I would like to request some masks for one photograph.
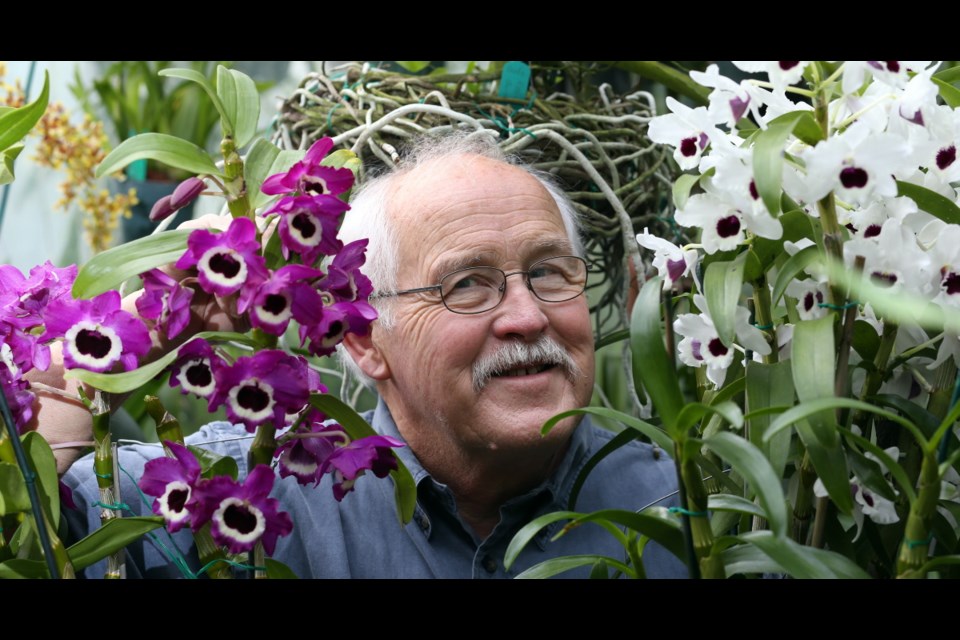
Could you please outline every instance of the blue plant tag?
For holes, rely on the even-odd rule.
[[[530,83],[531,71],[529,66],[525,63],[518,61],[509,61],[504,66],[502,70],[498,93],[498,97],[522,100],[526,98],[527,93]]]

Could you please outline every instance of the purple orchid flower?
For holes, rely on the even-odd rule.
[[[360,268],[365,262],[365,252],[369,239],[362,239],[350,243],[344,246],[333,259],[328,267],[328,274],[320,283],[320,288],[330,293],[339,302],[352,302],[359,299],[366,301],[373,291],[372,283],[365,275],[361,273]]]
[[[136,301],[136,307],[142,318],[157,320],[157,331],[165,330],[168,339],[173,339],[183,331],[189,323],[190,315],[190,306],[194,293],[192,289],[181,286],[179,282],[159,269],[153,269],[140,275],[144,286],[144,293]]]
[[[313,355],[323,356],[332,354],[347,333],[352,333],[362,336],[367,334],[370,325],[377,317],[377,311],[371,305],[361,300],[353,302],[338,302],[323,309],[323,315],[321,321],[314,325],[307,326],[301,325],[300,330],[301,347],[309,337],[308,351]]]
[[[50,353],[49,346],[41,342],[38,336],[24,331],[0,319],[0,344],[4,349],[4,360],[14,364],[19,369],[21,373],[25,373],[35,368],[44,371],[50,366]],[[6,353],[7,348],[10,352]]]
[[[64,363],[67,368],[82,368],[97,372],[103,372],[112,368],[116,362],[120,361],[126,371],[137,367],[138,356],[145,356],[152,346],[148,330],[140,319],[121,309],[120,294],[115,290],[110,290],[90,300],[68,300],[62,297],[50,303],[45,312],[46,331],[40,338],[41,343],[61,336],[65,339],[63,351]]]
[[[299,254],[304,265],[312,266],[320,256],[331,255],[340,251],[343,245],[336,235],[340,217],[350,206],[333,196],[299,196],[283,198],[261,215],[280,214],[279,230],[282,253],[285,259],[289,259],[290,251]]]
[[[288,535],[292,532],[293,524],[289,514],[278,510],[279,503],[277,499],[268,497],[276,477],[268,465],[257,465],[250,473],[242,485],[226,476],[218,476],[202,483],[197,487],[198,509],[192,524],[194,531],[207,522],[211,522],[211,533],[216,543],[227,546],[230,553],[239,553],[251,550],[260,540],[268,556],[273,554],[278,537]]]
[[[211,412],[217,407],[212,402],[216,389],[215,372],[220,368],[229,366],[215,352],[209,344],[201,338],[196,338],[181,347],[176,360],[172,366],[169,383],[171,387],[180,386],[183,394],[192,393],[199,397],[207,399]]]
[[[391,437],[378,435],[361,438],[341,447],[337,447],[321,466],[320,474],[331,472],[334,477],[333,491],[335,499],[339,502],[353,489],[356,481],[367,470],[372,471],[376,477],[382,478],[398,467],[396,459],[391,449],[406,446],[403,442]]]
[[[199,282],[204,291],[221,296],[226,296],[236,292],[242,288],[252,273],[256,273],[262,278],[268,277],[264,259],[257,253],[261,245],[256,239],[257,230],[253,222],[246,218],[233,219],[226,232],[216,233],[203,229],[192,232],[188,239],[188,250],[177,262],[175,266],[180,269],[197,268]]]
[[[179,184],[171,195],[162,197],[155,203],[150,212],[149,219],[154,222],[161,221],[188,205],[201,194],[206,185],[202,179],[195,177],[191,177]]]
[[[169,531],[175,532],[191,522],[194,532],[199,528],[194,514],[198,511],[197,489],[200,479],[201,467],[194,454],[185,447],[175,442],[165,441],[165,445],[173,453],[174,458],[163,457],[151,460],[146,463],[143,474],[138,484],[143,492],[157,498],[152,505],[153,513],[164,517]]]
[[[334,143],[331,138],[325,137],[316,141],[307,152],[304,158],[285,173],[272,175],[264,181],[261,187],[263,193],[271,195],[287,194],[297,192],[304,195],[336,195],[346,192],[353,186],[354,176],[350,169],[322,166],[320,162],[332,148]]]
[[[4,357],[0,362],[0,386],[10,408],[13,420],[18,432],[23,434],[23,428],[29,423],[33,416],[33,408],[35,396],[30,390],[30,383],[20,376],[16,366],[6,363]],[[7,351],[5,343],[3,351]]]
[[[301,426],[281,436],[280,444],[274,455],[278,459],[279,477],[295,476],[299,484],[305,485],[311,482],[318,485],[322,476],[321,468],[339,445],[349,444],[350,438],[337,423],[324,424],[326,417],[323,413],[311,407]]]
[[[245,287],[238,298],[237,311],[244,314],[249,308],[251,325],[273,335],[282,335],[292,317],[302,324],[315,324],[321,320],[323,300],[319,292],[307,282],[323,277],[323,272],[306,266],[291,264],[279,269],[257,285]]]
[[[286,424],[286,415],[300,412],[308,401],[311,388],[318,380],[318,376],[311,376],[309,367],[303,358],[290,355],[280,350],[263,350],[252,356],[239,358],[233,365],[215,369],[216,392],[211,401],[211,410],[225,403],[228,417],[235,422],[244,424],[250,433],[259,425],[272,420],[274,425],[279,428]]]
[[[24,277],[19,270],[11,265],[0,265],[0,289],[5,295],[0,300],[0,317],[21,329],[27,329],[43,324],[41,313],[49,303],[65,295],[69,297],[69,293],[78,271],[77,266],[73,265],[63,268],[57,268],[48,260],[42,265],[35,266],[30,272],[29,277]]]

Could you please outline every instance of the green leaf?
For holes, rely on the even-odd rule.
[[[118,551],[147,533],[164,525],[164,519],[160,516],[137,516],[111,519],[106,522],[99,528],[92,533],[68,548],[67,552],[76,570],[81,570]]]
[[[418,73],[430,65],[431,61],[396,61],[396,64],[411,73]]]
[[[932,77],[950,83],[960,80],[960,66],[951,66],[943,69],[935,73]]]
[[[266,558],[265,562],[267,577],[270,579],[298,579],[298,577],[291,568],[286,565],[285,564],[271,558]]]
[[[693,81],[686,72],[680,71],[657,61],[619,61],[614,63],[614,66],[637,74],[643,77],[664,84],[669,90],[689,98],[698,105],[707,105],[709,101],[708,97],[711,90]]]
[[[761,272],[766,272],[778,258],[784,255],[783,245],[785,241],[796,242],[804,238],[812,238],[814,234],[811,224],[812,219],[801,209],[785,209],[786,213],[782,214],[779,219],[783,228],[782,237],[775,240],[766,238],[756,237],[753,242],[751,251],[755,253],[760,263]]]
[[[763,436],[764,441],[768,441],[782,430],[799,421],[803,420],[816,413],[828,410],[845,409],[861,410],[874,413],[886,419],[896,422],[911,431],[915,437],[919,436],[925,442],[926,440],[913,423],[892,412],[888,411],[869,403],[849,398],[832,397],[801,403],[785,411],[773,421]]]
[[[790,136],[798,126],[801,131],[809,132],[809,126],[800,122],[812,117],[808,112],[790,112],[770,121],[766,129],[756,135],[753,151],[753,169],[755,186],[771,216],[776,217],[780,212],[780,203],[783,160],[783,151]]]
[[[853,501],[850,490],[849,474],[843,450],[838,442],[833,446],[826,446],[819,438],[815,430],[807,420],[801,420],[796,423],[796,430],[808,453],[811,461],[828,494],[840,511],[848,515],[852,513],[853,507]]]
[[[11,184],[15,178],[14,168],[15,160],[22,151],[25,146],[21,143],[16,143],[0,153],[0,185]]]
[[[826,398],[834,396],[835,373],[834,361],[835,357],[833,324],[835,320],[835,314],[829,314],[821,318],[797,322],[794,328],[791,363],[794,386],[801,402]],[[839,446],[838,434],[835,429],[835,416],[833,412],[823,412],[809,416],[813,432],[824,446],[830,448]]]
[[[45,562],[41,561],[24,559],[12,559],[0,564],[0,579],[27,579],[50,578]]]
[[[633,374],[646,388],[657,411],[669,433],[682,437],[676,430],[677,417],[684,404],[684,400],[680,390],[673,356],[666,353],[661,328],[660,306],[661,278],[655,277],[645,282],[634,305],[631,321],[631,341]]]
[[[334,396],[327,394],[311,394],[310,403],[326,415],[338,422],[352,439],[380,435],[350,407]],[[390,475],[394,482],[396,503],[400,522],[405,525],[412,519],[416,503],[416,485],[409,471],[395,451],[392,451],[399,468],[390,471]]]
[[[578,512],[568,511],[557,511],[539,516],[525,525],[516,533],[507,546],[503,563],[505,569],[509,570],[523,549],[544,528],[555,522],[562,520],[571,520],[584,515]]]
[[[0,151],[6,150],[22,140],[42,117],[47,107],[49,95],[49,73],[45,71],[44,83],[39,96],[35,101],[16,109],[4,112],[0,117]]]
[[[709,405],[697,402],[688,403],[681,411],[677,418],[677,430],[685,431],[696,424],[708,413],[719,416],[733,427],[739,429],[743,427],[743,414],[739,407],[736,403],[730,401]]]
[[[112,289],[117,289],[123,282],[148,270],[175,262],[185,253],[190,230],[173,230],[155,234],[114,247],[93,257],[81,268],[73,285],[71,293],[76,298],[90,298]]]
[[[920,209],[950,224],[960,224],[960,208],[950,199],[936,192],[919,185],[903,181],[897,181],[898,196],[905,196],[914,200]]]
[[[898,411],[919,428],[926,437],[932,437],[940,423],[940,419],[923,407],[901,396],[892,394],[879,394],[868,399],[878,405],[892,408]]]
[[[639,435],[636,431],[629,429],[625,429],[615,436],[595,453],[590,458],[583,466],[579,472],[570,493],[570,496],[567,502],[567,508],[571,510],[575,509],[577,500],[582,487],[592,470],[604,459],[610,454],[626,444],[634,440],[638,439]]]
[[[545,435],[562,419],[575,415],[594,415],[620,422],[620,423],[633,430],[641,433],[662,449],[669,452],[673,450],[673,442],[665,431],[659,427],[624,413],[615,410],[602,407],[584,407],[563,412],[552,417],[545,423],[541,430],[541,434]]]
[[[887,499],[893,501],[897,499],[896,493],[886,480],[879,464],[875,461],[868,458],[854,448],[849,448],[846,453],[852,471],[863,484],[874,492]]]
[[[772,532],[781,537],[786,536],[787,518],[787,507],[779,476],[775,471],[759,449],[744,439],[729,432],[722,432],[703,440],[704,444],[721,457],[728,461],[735,470],[750,483],[750,490],[756,494],[764,511]]]
[[[875,327],[864,320],[855,320],[852,341],[852,345],[861,359],[872,362],[874,359],[880,344],[880,338]]]
[[[16,465],[0,461],[0,515],[31,511],[31,504],[23,477]]]
[[[735,260],[728,262],[714,262],[706,268],[703,286],[710,316],[716,329],[721,342],[728,347],[733,344],[735,338],[736,314],[741,292],[744,275],[744,262],[746,258],[746,252],[742,252]]]
[[[700,181],[701,176],[696,174],[682,174],[675,179],[673,187],[673,198],[674,206],[678,209],[683,209],[686,204],[693,186]]]
[[[599,350],[604,347],[627,339],[629,338],[630,334],[628,329],[621,329],[607,335],[595,342],[595,351]]]
[[[937,77],[932,77],[933,82],[937,84],[939,88],[939,95],[951,108],[955,109],[960,106],[960,90],[948,83]]]
[[[220,475],[226,475],[237,481],[239,473],[237,462],[232,456],[226,455],[219,455],[203,447],[188,445],[186,446],[195,456],[200,464],[202,477],[209,478]]]
[[[217,92],[233,125],[235,145],[238,149],[243,147],[252,140],[256,133],[260,110],[260,96],[254,81],[248,76],[239,71],[225,68],[221,65],[217,69]]]
[[[128,372],[111,374],[97,373],[82,369],[72,369],[65,372],[64,377],[68,379],[77,379],[104,391],[111,393],[125,393],[137,389],[159,374],[176,359],[179,352],[188,342],[153,362]],[[228,332],[201,332],[194,336],[212,342],[236,342],[256,346],[255,341],[250,337],[243,334]]]
[[[725,549],[721,554],[721,558],[724,565],[725,574],[728,578],[738,574],[749,574],[782,573],[782,568],[758,547],[742,544]]]
[[[517,575],[515,579],[541,579],[550,577],[582,566],[600,564],[608,565],[631,577],[635,577],[635,571],[620,561],[608,557],[597,555],[578,555],[576,556],[565,556],[547,560],[536,565]]]
[[[681,527],[678,519],[672,516],[666,508],[660,507],[652,507],[640,512],[611,509],[598,511],[578,517],[563,528],[556,538],[575,527],[585,523],[606,521],[624,526],[636,531],[661,545],[681,560],[686,559],[686,551]]]
[[[746,374],[746,402],[752,413],[759,409],[794,405],[794,393],[790,361],[782,361],[768,364],[752,361],[747,363]],[[768,442],[764,439],[764,435],[770,424],[772,417],[768,414],[750,416],[748,427],[748,439],[764,453],[777,475],[782,478],[789,453],[791,436],[788,431],[782,432]]]
[[[275,157],[272,164],[264,174],[264,178],[277,174],[287,172],[293,165],[302,160],[306,152],[305,150],[281,150]],[[261,208],[276,196],[269,195],[260,191],[258,186],[256,193],[252,193],[248,187],[248,193],[252,200],[252,206],[256,209]]]
[[[56,460],[49,444],[38,432],[29,432],[21,438],[23,449],[32,470],[36,475],[41,503],[48,518],[54,529],[59,526],[60,516],[59,481],[57,470]]]
[[[848,558],[833,552],[801,545],[787,537],[777,537],[770,531],[754,531],[739,536],[740,540],[754,545],[779,565],[782,570],[795,578],[805,579],[816,578],[865,579],[870,577],[867,573]]]
[[[776,306],[791,281],[812,263],[818,260],[820,256],[819,249],[816,245],[812,245],[803,249],[792,256],[783,264],[777,276],[773,289],[771,302],[772,306]]]
[[[244,162],[244,176],[248,197],[255,202],[261,193],[260,188],[263,182],[269,175],[269,171],[280,153],[280,149],[264,138],[259,138],[254,143],[247,155]]]
[[[129,164],[140,159],[152,159],[172,167],[196,174],[223,177],[211,157],[205,150],[190,142],[169,135],[156,133],[143,133],[123,141],[103,160],[96,170],[95,177],[100,178],[121,170]]]
[[[766,513],[760,506],[749,500],[740,496],[729,494],[721,493],[708,496],[708,509],[712,511],[726,511],[766,517]]]
[[[180,68],[171,68],[160,70],[159,75],[166,77],[175,77],[192,81],[200,85],[208,95],[221,117],[221,125],[224,136],[232,136],[234,131],[233,126],[233,122],[218,96],[216,91],[205,76],[198,71],[192,69]]]

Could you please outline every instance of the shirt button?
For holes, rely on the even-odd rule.
[[[482,560],[482,565],[485,570],[489,573],[494,573],[497,569],[497,563],[490,555],[485,555]]]

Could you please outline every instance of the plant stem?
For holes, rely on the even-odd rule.
[[[714,538],[707,513],[708,496],[699,466],[695,462],[692,456],[684,452],[681,458],[680,471],[686,494],[685,509],[695,515],[685,514],[685,518],[689,523],[691,539],[694,553],[698,563],[700,576],[709,579],[726,577],[720,556],[712,554]],[[688,443],[684,446],[694,446]]]
[[[874,369],[867,374],[859,399],[865,401],[878,392],[887,374],[887,368],[895,343],[898,331],[898,325],[885,319],[880,341],[874,360]],[[849,423],[860,426],[865,437],[869,437],[873,414],[866,414],[862,411],[856,411]]]
[[[206,566],[215,560],[224,560],[226,557],[223,551],[214,541],[210,532],[211,524],[208,522],[198,531],[193,534],[194,540],[196,545],[201,566]],[[212,564],[207,568],[206,572],[209,577],[215,579],[231,579],[233,576],[229,565],[225,562],[217,562]]]
[[[243,173],[243,162],[236,148],[234,140],[231,136],[225,136],[221,143],[221,149],[224,159],[224,171],[225,175],[224,186],[225,190],[224,194],[230,210],[233,217],[247,217],[254,221],[255,214],[249,205]]]
[[[115,468],[112,441],[109,427],[111,414],[108,394],[97,389],[90,407],[92,418],[95,455],[94,460],[94,469],[99,490],[100,513],[101,525],[119,517],[120,494],[115,489],[118,485],[114,475]],[[105,579],[119,579],[125,576],[124,550],[122,549],[107,557],[107,565],[104,576]]]
[[[771,354],[762,357],[765,364],[778,363],[779,352],[771,307],[771,297],[769,288],[767,284],[766,274],[762,274],[753,283],[753,289],[754,311],[757,324],[761,327],[770,327],[761,329],[767,342],[771,345]]]
[[[897,560],[897,577],[924,577],[917,573],[926,561],[932,539],[931,526],[940,491],[940,478],[935,451],[925,450],[920,475],[918,497],[911,507],[905,528],[904,537]]]
[[[823,548],[824,542],[824,538],[827,515],[830,505],[830,499],[826,497],[816,499],[816,515],[814,519],[814,523],[811,544],[814,548]]]
[[[805,544],[809,529],[811,515],[813,510],[813,486],[817,477],[808,453],[804,452],[798,473],[800,474],[793,514],[794,516],[793,539],[800,544]]]
[[[251,470],[258,464],[264,464],[269,465],[272,463],[273,455],[277,447],[276,436],[276,429],[270,422],[259,426],[257,429],[254,441],[248,453],[248,469]]]

